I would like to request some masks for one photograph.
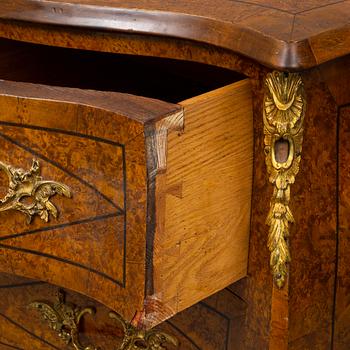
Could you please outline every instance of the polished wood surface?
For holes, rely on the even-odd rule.
[[[0,274],[0,349],[5,350],[15,349],[20,350],[69,350],[72,346],[66,346],[54,331],[40,318],[40,314],[27,306],[35,300],[43,300],[49,302],[55,301],[58,287],[40,281],[25,279],[14,275]],[[235,350],[236,325],[245,309],[245,305],[231,289],[227,288],[220,292],[182,312],[156,328],[176,337],[179,342],[178,350]],[[71,302],[80,307],[91,307],[95,310],[95,314],[85,316],[80,327],[80,336],[82,344],[94,344],[104,350],[116,350],[120,345],[123,333],[119,325],[108,317],[109,310],[95,301],[66,289],[65,291],[67,302]],[[174,346],[168,345],[166,350],[175,350]]]
[[[307,99],[302,159],[299,176],[293,187],[293,193],[292,210],[296,221],[292,228],[291,235],[289,240],[292,256],[290,271],[288,300],[289,308],[289,348],[294,349],[326,349],[331,347],[332,337],[333,311],[335,294],[334,287],[336,275],[337,243],[337,162],[337,106],[327,86],[318,70],[313,70],[305,73],[303,77]]]
[[[44,280],[82,292],[103,302],[111,308],[121,309],[126,318],[132,318],[136,310],[142,308],[144,289],[144,275],[146,216],[146,194],[147,180],[143,130],[143,124],[121,115],[122,104],[118,104],[120,110],[114,111],[108,104],[108,98],[102,94],[102,105],[94,104],[93,93],[67,89],[2,81],[1,85],[0,102],[1,116],[1,158],[4,163],[26,169],[34,157],[40,161],[44,178],[53,179],[70,186],[73,198],[55,198],[61,214],[58,220],[51,220],[48,224],[37,218],[29,226],[21,213],[14,211],[1,213],[1,270]],[[8,186],[7,180],[2,177],[2,194]],[[133,103],[125,104],[126,109],[133,108]],[[129,303],[124,303],[123,298],[129,297]],[[150,109],[144,112],[149,119]],[[172,110],[178,106],[170,105]],[[146,105],[143,98],[141,104]],[[132,249],[126,250],[129,245]]]
[[[188,307],[197,301],[223,288],[246,275],[249,233],[250,227],[250,204],[252,182],[253,146],[252,134],[253,128],[251,90],[249,80],[244,80],[187,100],[180,103],[185,112],[185,128],[183,133],[170,132],[168,141],[167,172],[157,177],[157,197],[159,205],[157,211],[164,210],[158,217],[155,241],[160,248],[155,249],[154,264],[154,299],[161,301],[175,313]]]
[[[189,2],[185,0],[171,2],[137,0],[130,1],[112,0],[44,0],[5,0],[0,3],[0,17],[5,19],[106,30],[188,39],[224,48],[251,58],[271,67],[282,69],[305,69],[349,53],[349,30],[348,18],[350,11],[350,2],[333,0],[311,1],[248,1],[222,0],[218,2],[197,0]],[[331,42],[332,50],[327,49]]]
[[[33,100],[41,99],[48,102],[55,101],[65,103],[70,105],[73,104],[94,108],[111,112],[119,116],[121,120],[126,120],[131,119],[135,125],[139,124],[143,125],[149,123],[155,122],[162,117],[174,114],[181,111],[181,107],[174,104],[164,102],[159,100],[141,97],[128,94],[121,94],[113,92],[105,92],[90,90],[74,89],[48,86],[36,84],[15,83],[6,81],[0,81],[0,94],[5,97],[15,97]],[[53,120],[46,120],[45,124],[39,125],[46,128]],[[64,129],[65,124],[62,120],[62,125],[55,125],[55,128],[59,128]],[[77,128],[75,131],[80,134],[84,131]],[[29,124],[32,122],[28,119],[22,121]],[[78,127],[84,122],[79,120],[77,122]],[[44,119],[41,123],[45,123]]]
[[[350,75],[350,71],[348,67],[350,66],[350,55],[348,55],[343,57],[324,64],[319,66],[319,69],[323,79],[327,85],[338,107],[340,107],[350,103],[350,91],[349,87]]]
[[[337,282],[337,265],[346,263],[346,238],[341,239],[343,255],[338,254],[337,213],[337,134],[340,126],[337,122],[338,105],[335,98],[343,101],[350,100],[348,90],[342,93],[341,89],[348,84],[345,77],[336,89],[336,82],[331,79],[332,74],[339,77],[343,74],[347,77],[347,71],[334,73],[336,67],[327,64],[319,69],[311,70],[302,74],[307,96],[307,107],[305,121],[305,131],[300,172],[291,191],[291,209],[295,219],[289,240],[292,261],[289,265],[289,282],[281,291],[273,285],[269,264],[269,252],[267,248],[267,229],[265,221],[268,211],[267,199],[272,195],[265,172],[265,155],[263,151],[263,125],[261,120],[262,100],[265,82],[252,80],[254,108],[254,138],[255,142],[251,232],[250,236],[248,277],[232,285],[235,291],[246,303],[247,308],[242,317],[236,337],[235,349],[249,350],[262,349],[325,350],[331,348],[334,337],[338,337],[338,342],[344,339],[344,347],[347,339],[342,337],[349,328],[343,308],[347,293],[346,279],[342,278],[342,282]],[[337,297],[341,306],[337,309],[341,316],[337,324],[334,320]],[[344,267],[338,273],[346,274]]]

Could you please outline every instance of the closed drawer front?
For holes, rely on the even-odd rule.
[[[130,320],[139,312],[143,326],[152,327],[246,275],[252,168],[252,122],[250,81],[244,80],[183,101],[176,104],[127,94],[78,89],[8,81],[0,81],[0,157],[2,202],[0,208],[0,271],[46,281],[87,295],[121,314],[126,320]]]
[[[56,303],[58,293],[63,293],[66,305],[73,305],[79,308],[87,308],[93,310],[93,314],[85,313],[78,325],[78,334],[81,347],[91,346],[104,350],[111,350],[120,349],[124,334],[122,327],[117,321],[109,317],[109,309],[93,300],[67,289],[63,290],[44,282],[26,279],[11,275],[0,273],[0,349],[7,350],[15,349],[20,350],[67,350],[72,349],[72,343],[66,344],[64,340],[59,337],[57,332],[49,327],[50,323],[42,317],[43,315],[38,309],[33,306],[35,302],[40,301],[52,306]],[[155,332],[165,332],[175,338],[178,343],[177,347],[168,342],[163,345],[166,350],[221,350],[234,348],[229,339],[234,340],[237,329],[237,320],[243,313],[245,306],[230,290],[226,289],[180,313],[169,320],[156,327]],[[226,306],[235,304],[235,308]],[[196,324],[195,329],[192,324]]]
[[[56,287],[40,281],[31,280],[12,275],[0,273],[0,348],[6,350],[14,349],[21,350],[65,350],[72,349],[72,343],[66,344],[64,340],[60,338],[57,332],[50,328],[50,323],[43,318],[43,314],[36,308],[32,306],[34,302],[44,302],[51,307],[57,302],[57,298],[59,291],[64,294],[66,304],[72,304],[78,307],[85,308],[89,308],[94,311],[94,315],[86,314],[84,315],[79,325],[79,340],[82,346],[95,345],[102,346],[101,350],[109,350],[116,349],[121,342],[123,334],[120,326],[108,317],[108,309],[88,298],[67,290],[60,290]]]

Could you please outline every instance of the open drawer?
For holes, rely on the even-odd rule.
[[[24,67],[13,63],[13,76],[5,69],[0,69],[1,77],[18,81],[0,81],[0,160],[1,176],[0,233],[0,271],[45,281],[80,292],[99,301],[129,320],[138,312],[142,312],[144,326],[150,328],[246,275],[247,265],[252,177],[252,107],[249,80],[242,80],[177,103],[171,103],[124,93],[100,91],[67,87],[77,85],[61,73],[59,79],[71,82],[60,87],[38,84],[34,66],[29,63]],[[16,44],[27,58],[27,62],[37,62],[32,51]],[[51,71],[42,68],[40,77],[47,77]],[[56,67],[68,65],[63,58]],[[148,85],[140,76],[138,84]],[[55,80],[47,78],[44,82],[55,84]]]

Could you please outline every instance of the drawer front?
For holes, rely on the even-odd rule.
[[[44,282],[31,280],[8,274],[0,273],[0,349],[9,350],[13,349],[22,350],[68,350],[73,348],[71,343],[67,345],[54,330],[50,329],[48,322],[42,319],[42,315],[34,308],[29,306],[35,301],[42,300],[52,305],[57,298],[58,288]],[[243,318],[246,305],[228,289],[226,289],[180,313],[157,327],[156,331],[165,332],[178,340],[178,348],[169,343],[163,345],[166,350],[234,350],[235,335],[238,330],[237,320]],[[79,341],[83,347],[90,345],[95,346],[102,350],[114,350],[119,349],[123,338],[123,331],[118,323],[109,317],[109,310],[102,305],[86,297],[68,290],[64,290],[65,302],[84,308],[90,308],[95,311],[93,315],[85,314],[79,325]]]
[[[140,98],[141,102],[133,96],[54,88],[24,84],[1,82],[0,87],[0,147],[1,191],[3,198],[0,208],[0,270],[46,281],[75,290],[99,300],[129,319],[143,307],[145,278],[147,171],[143,116],[157,116],[179,110],[178,106]]]
[[[37,300],[45,300],[49,303],[56,300],[58,289],[44,282],[26,279],[17,276],[1,273],[0,279],[0,349],[15,349],[46,350],[59,349],[66,350],[71,349],[71,344],[67,345],[59,337],[57,333],[49,328],[49,324],[42,320],[40,313],[28,305]],[[86,331],[80,332],[81,344],[87,345],[97,341],[111,346],[113,341],[117,344],[118,338],[121,334],[116,327],[114,331],[110,326],[110,337],[104,332],[96,332],[98,327],[103,327],[103,322],[101,322],[106,313],[103,307],[99,305],[95,302],[77,294],[65,292],[67,301],[85,307],[90,307],[99,312],[100,317],[92,316],[88,315],[83,317],[83,326]],[[113,349],[112,345],[109,349]]]
[[[0,349],[51,350],[87,349],[91,350],[95,349],[108,350],[120,349],[125,334],[120,323],[110,317],[108,309],[95,301],[77,293],[62,289],[44,282],[31,280],[8,274],[0,273]],[[63,297],[63,305],[68,309],[74,309],[87,310],[76,324],[78,332],[74,335],[68,325],[68,318],[59,318],[62,314],[55,313],[61,309],[57,305],[58,294]],[[64,329],[68,334],[67,339],[63,337],[59,327],[62,320],[67,325]],[[56,330],[52,329],[52,324],[48,319],[44,319],[44,315],[48,315],[53,322],[57,326]],[[41,310],[36,306],[40,304],[46,307]],[[173,345],[167,344],[168,349],[175,349]],[[70,338],[71,333],[74,336]]]

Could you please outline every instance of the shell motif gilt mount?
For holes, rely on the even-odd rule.
[[[289,206],[290,198],[290,187],[295,182],[295,178],[299,171],[301,156],[303,136],[303,124],[305,113],[306,103],[303,84],[300,74],[294,73],[286,73],[274,71],[266,76],[266,90],[264,100],[263,120],[264,124],[264,139],[267,171],[269,175],[269,180],[274,186],[270,207],[266,222],[269,227],[268,245],[270,252],[270,264],[275,282],[278,288],[282,288],[285,283],[288,271],[287,266],[291,259],[288,245],[289,225],[295,221]]]

